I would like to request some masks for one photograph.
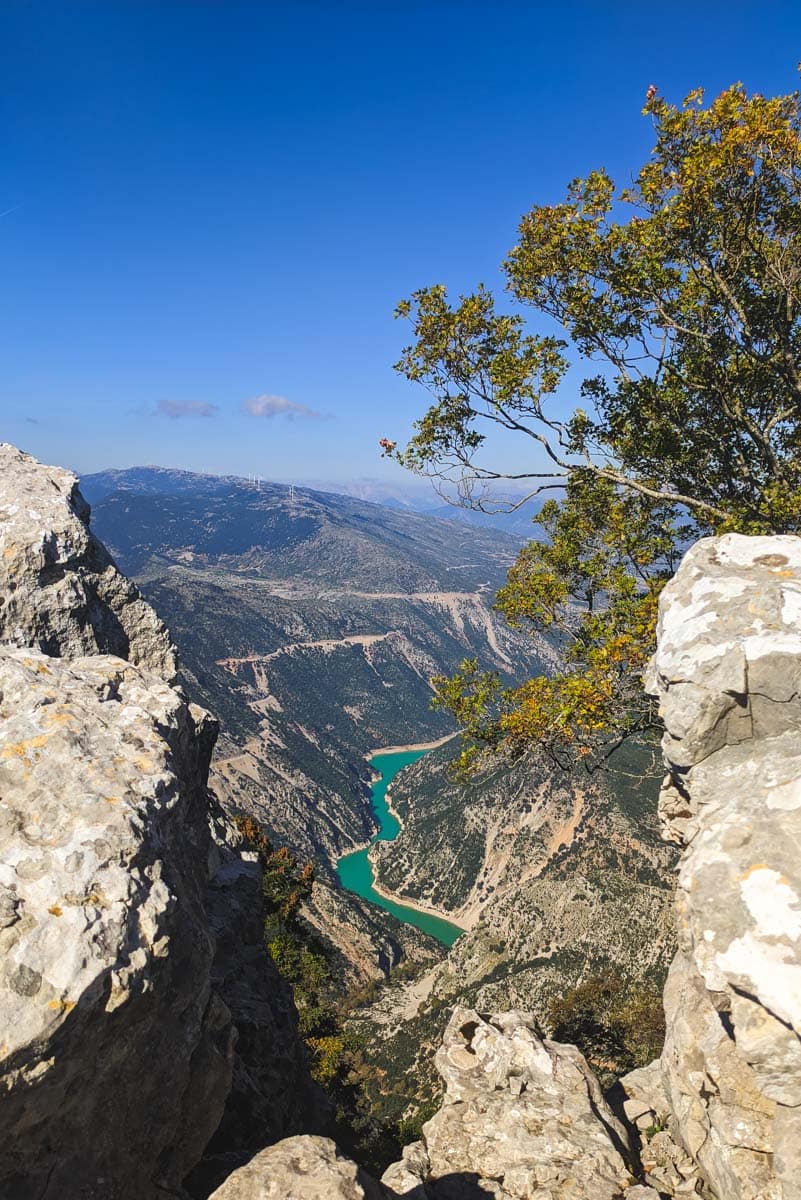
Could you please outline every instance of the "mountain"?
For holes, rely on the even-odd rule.
[[[263,578],[292,580],[306,584],[364,588],[367,592],[495,589],[516,552],[518,542],[495,531],[466,530],[460,522],[432,519],[429,515],[391,509],[354,498],[283,485],[193,474],[156,468],[138,468],[86,476],[80,483],[94,509],[97,531],[112,534],[115,551],[127,569],[138,575],[173,563],[226,570]],[[137,497],[135,510],[131,509],[131,496]]]
[[[553,645],[509,629],[492,610],[492,598],[517,550],[513,539],[343,496],[153,468],[139,468],[84,478],[81,488],[93,502],[93,526],[169,626],[179,648],[185,689],[220,716],[222,727],[211,782],[229,809],[253,815],[277,843],[314,862],[318,876],[316,924],[343,927],[337,945],[355,975],[382,976],[402,951],[431,958],[431,942],[381,910],[341,892],[333,869],[339,856],[368,842],[376,827],[369,799],[369,752],[382,746],[433,741],[454,730],[450,717],[430,709],[432,675],[453,671],[464,657],[474,657],[510,681],[544,670],[557,658]],[[364,938],[351,937],[347,925],[363,928]]]
[[[656,813],[659,774],[655,768],[656,747],[632,744],[620,748],[604,773],[575,775],[545,767],[534,758],[491,764],[467,782],[454,780],[448,769],[457,748],[450,744],[431,752],[400,774],[391,786],[391,803],[403,826],[393,843],[376,843],[370,852],[377,884],[403,901],[432,904],[467,929],[443,962],[412,979],[387,986],[374,1003],[353,1016],[353,1027],[368,1043],[370,1060],[397,1082],[390,1098],[375,1092],[374,1103],[389,1118],[418,1122],[438,1099],[438,1082],[429,1053],[441,1042],[452,1006],[457,1002],[487,1013],[516,1008],[532,1014],[541,1028],[552,1029],[551,1004],[582,982],[606,975],[657,996],[675,945],[673,902],[676,851],[661,839]],[[592,1064],[602,1073],[611,1065],[603,1060]]]
[[[544,502],[536,497],[513,511],[485,512],[446,502],[431,485],[402,486],[372,479],[360,479],[352,481],[336,482],[306,481],[306,486],[322,491],[346,495],[375,502],[387,507],[420,513],[492,530],[500,530],[520,540],[529,540],[537,534],[531,523]],[[509,499],[510,504],[522,499],[524,492]]]
[[[89,502],[93,503],[118,490],[133,490],[141,494],[160,495],[196,494],[200,485],[206,494],[225,493],[233,489],[253,490],[265,497],[288,495],[291,489],[296,496],[319,496],[325,504],[337,497],[379,506],[385,509],[478,527],[495,539],[500,531],[513,539],[516,546],[537,534],[532,522],[543,501],[535,498],[513,512],[483,512],[448,503],[430,486],[402,486],[371,479],[347,481],[306,481],[294,485],[260,480],[256,482],[241,477],[201,474],[160,467],[142,467],[119,470],[112,469],[83,477],[81,487]]]

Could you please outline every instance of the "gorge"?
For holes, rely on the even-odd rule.
[[[432,1051],[445,1093],[380,1183],[335,1147],[330,1109],[311,1076],[292,996],[261,941],[259,865],[233,824],[229,792],[215,796],[206,785],[218,723],[177,685],[174,649],[165,625],[88,530],[88,511],[73,476],[2,445],[0,452],[0,892],[0,1193],[21,1200],[187,1200],[318,1200],[411,1196],[416,1200],[641,1200],[698,1195],[715,1200],[797,1200],[801,938],[798,811],[801,552],[797,537],[702,538],[688,553],[662,599],[658,650],[647,683],[660,700],[668,774],[658,804],[664,832],[681,851],[677,896],[678,945],[664,993],[667,1033],[662,1053],[620,1079],[614,1111],[578,1049],[548,1038],[533,1012],[490,1005],[501,991],[564,978],[561,952],[527,959],[523,947],[570,914],[571,928],[617,955],[592,896],[601,887],[622,943],[637,936],[637,903],[671,904],[647,837],[633,848],[634,800],[583,794],[578,817],[576,791],[537,777],[506,791],[510,776],[502,771],[464,796],[461,834],[452,823],[438,851],[462,863],[458,913],[478,903],[485,877],[472,869],[474,832],[483,822],[504,852],[479,918],[446,958],[421,935],[402,952],[436,974],[429,989],[447,1023]],[[423,756],[397,778],[392,800],[405,821],[391,852],[415,863],[418,832],[455,799],[434,781],[449,759],[446,745]],[[535,907],[494,980],[482,976],[480,1007],[470,1006],[469,981],[480,945],[495,939],[516,896],[515,925],[525,911],[520,894]],[[286,695],[267,667],[261,711],[286,719]],[[518,895],[511,882],[522,836],[536,867]],[[508,819],[519,800],[521,820],[508,830],[497,819],[496,786]],[[335,873],[320,859],[325,888],[335,895]],[[223,763],[242,750],[228,731]],[[410,1014],[406,1034],[429,1054]],[[426,894],[426,880],[418,868],[408,888]],[[228,710],[236,720],[235,679],[229,678]],[[272,650],[232,646],[236,659]],[[373,926],[390,946],[396,926]],[[369,801],[358,776],[351,794]]]
[[[380,776],[371,787],[371,802],[379,827],[368,847],[345,855],[337,861],[337,875],[344,888],[376,904],[400,919],[416,927],[449,947],[464,932],[461,928],[421,908],[399,903],[375,888],[372,867],[369,856],[370,847],[378,841],[393,842],[400,830],[400,824],[388,801],[388,791],[395,776],[407,766],[421,758],[431,747],[416,749],[388,749],[371,753],[369,760]]]

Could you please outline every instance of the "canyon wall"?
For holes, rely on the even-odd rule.
[[[43,466],[10,446],[0,445],[0,1194],[16,1200],[127,1200],[184,1195],[182,1184],[215,1137],[220,1150],[257,1148],[291,1130],[299,1109],[310,1100],[291,997],[261,945],[259,874],[206,788],[217,722],[175,688],[176,658],[166,627],[88,530],[88,509],[70,472]]]
[[[667,1037],[661,1063],[631,1080],[630,1112],[649,1106],[645,1121],[659,1120],[696,1165],[702,1181],[716,1200],[796,1200],[801,1194],[801,539],[793,536],[749,537],[732,534],[696,543],[661,597],[657,652],[649,674],[649,688],[658,695],[665,728],[663,749],[668,770],[659,803],[666,836],[683,845],[677,899],[679,948],[665,990]]]

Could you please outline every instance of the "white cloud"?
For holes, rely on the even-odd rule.
[[[291,401],[284,396],[264,394],[244,401],[243,410],[251,416],[270,418],[281,415],[310,417],[319,419],[324,417],[324,414],[298,402]]]

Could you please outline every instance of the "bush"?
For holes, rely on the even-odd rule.
[[[549,1019],[554,1040],[576,1044],[606,1087],[628,1071],[652,1061],[662,1051],[665,1029],[660,986],[655,983],[630,984],[614,971],[607,970],[593,975],[550,1004]]]

